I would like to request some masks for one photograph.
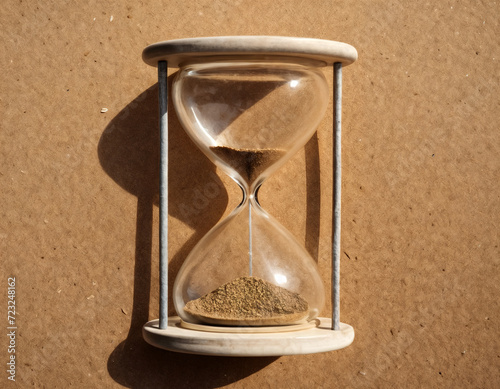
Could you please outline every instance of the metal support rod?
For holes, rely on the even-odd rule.
[[[160,131],[160,190],[159,213],[159,251],[160,295],[159,318],[159,325],[160,329],[166,329],[168,325],[168,87],[167,83],[168,69],[167,61],[158,61],[158,68],[159,102],[159,109],[160,119],[159,123]]]
[[[332,245],[332,330],[340,330],[340,250],[341,228],[341,122],[342,100],[342,63],[338,62],[334,64],[334,107],[335,127],[333,152],[334,160],[333,167],[334,171],[333,178],[334,185],[333,194],[333,222]]]

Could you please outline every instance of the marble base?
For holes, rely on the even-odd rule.
[[[150,344],[156,347],[176,352],[205,355],[241,357],[258,356],[278,356],[316,353],[337,350],[348,346],[354,341],[354,329],[348,324],[340,323],[340,331],[331,331],[331,318],[318,318],[319,323],[318,327],[287,332],[267,333],[228,333],[200,331],[181,327],[179,317],[169,317],[167,329],[159,329],[159,320],[153,320],[145,324],[143,328],[143,337]]]

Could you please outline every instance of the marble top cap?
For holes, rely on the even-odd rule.
[[[163,60],[168,61],[168,67],[178,67],[186,62],[200,61],[211,59],[217,59],[217,57],[239,56],[285,57],[291,57],[316,60],[322,62],[325,66],[339,61],[345,66],[354,62],[358,55],[356,49],[348,44],[330,40],[307,38],[272,36],[221,36],[219,37],[203,37],[172,40],[160,42],[147,46],[142,53],[143,61],[152,66],[157,66],[158,62]]]

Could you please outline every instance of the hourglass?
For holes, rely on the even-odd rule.
[[[185,39],[162,42],[147,47],[143,53],[144,62],[158,67],[160,103],[161,158],[160,175],[160,319],[148,322],[143,329],[143,335],[150,344],[172,351],[212,355],[241,356],[261,356],[301,354],[335,350],[348,346],[354,339],[354,328],[339,321],[340,189],[340,111],[342,66],[356,61],[357,51],[351,46],[343,43],[316,39],[254,36]],[[332,64],[335,70],[335,105],[336,109],[334,218],[332,299],[333,311],[332,320],[319,316],[325,302],[325,290],[315,262],[304,247],[274,218],[262,208],[258,197],[259,189],[268,177],[296,153],[313,135],[327,108],[329,97],[329,89],[321,68]],[[168,318],[167,251],[168,233],[167,76],[167,66],[180,68],[172,85],[171,95],[178,118],[190,138],[216,166],[235,181],[242,191],[242,202],[202,238],[184,261],[174,282],[172,299],[178,316]]]

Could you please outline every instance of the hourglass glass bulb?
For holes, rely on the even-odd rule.
[[[289,63],[250,60],[230,62],[214,62],[188,65],[180,70],[173,84],[173,100],[179,119],[190,137],[213,162],[247,189],[258,186],[268,176],[305,144],[315,130],[325,111],[328,100],[328,88],[323,74],[308,62]]]
[[[181,69],[173,84],[173,100],[180,121],[192,139],[211,160],[238,183],[243,188],[243,201],[226,219],[221,221],[200,240],[181,267],[174,285],[174,304],[179,315],[186,321],[226,325],[244,325],[253,326],[285,324],[316,317],[324,304],[324,289],[314,261],[307,252],[283,226],[263,210],[256,200],[256,192],[265,179],[308,141],[325,112],[328,99],[328,90],[324,75],[307,61],[281,62],[250,59],[238,61],[201,63],[186,66]]]

